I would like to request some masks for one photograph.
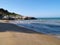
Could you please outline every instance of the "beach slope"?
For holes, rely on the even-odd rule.
[[[0,23],[0,45],[60,45],[60,39],[55,38],[51,36],[39,33],[36,32],[22,27],[19,27],[13,24],[7,23]]]

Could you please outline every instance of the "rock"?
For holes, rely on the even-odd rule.
[[[24,20],[30,20],[37,19],[35,17],[23,17]]]

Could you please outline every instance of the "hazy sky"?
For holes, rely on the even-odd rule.
[[[0,8],[3,8],[9,10],[11,12],[15,12],[19,14],[21,14],[25,16],[29,16],[40,17],[60,17],[60,0],[0,0]]]

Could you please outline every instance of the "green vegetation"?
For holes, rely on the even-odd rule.
[[[25,20],[36,19],[35,17],[29,17],[23,16],[19,14],[17,14],[13,12],[9,12],[9,11],[2,8],[0,8],[0,19],[2,19],[7,20],[5,19],[10,20],[14,20],[18,19]]]
[[[2,8],[0,8],[0,19],[12,19],[12,18],[15,19],[21,19],[23,16],[19,14],[17,14],[13,12],[9,12],[9,11]],[[6,18],[4,18],[4,17],[5,17]]]
[[[2,8],[0,8],[0,14],[6,16],[6,15],[9,16],[22,16],[22,15],[14,13],[13,11],[13,13],[8,11],[9,10],[6,10]]]

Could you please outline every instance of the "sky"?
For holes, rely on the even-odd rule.
[[[14,12],[22,15],[25,16],[39,17],[60,17],[60,0],[0,0],[0,8],[3,8],[11,12]]]

